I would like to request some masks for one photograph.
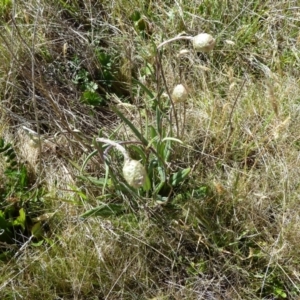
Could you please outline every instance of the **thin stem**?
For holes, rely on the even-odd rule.
[[[230,113],[228,124],[229,128],[229,132],[227,137],[224,142],[215,149],[212,153],[212,154],[216,152],[218,150],[225,145],[226,145],[230,138],[233,133],[234,128],[232,124],[232,119],[234,110],[238,100],[241,94],[243,88],[246,82],[246,78],[245,78],[236,97],[232,107],[232,109]]]
[[[160,66],[161,76],[167,93],[170,100],[171,105],[170,116],[170,121],[171,127],[172,125],[172,111],[174,112],[175,122],[177,134],[178,139],[179,137],[179,126],[178,117],[176,113],[174,102],[169,91],[164,73],[163,67],[161,62],[161,58],[159,54],[159,51],[157,51],[158,58]],[[171,128],[172,131],[172,127]]]
[[[184,109],[183,113],[183,117],[182,130],[181,137],[185,136],[184,135],[185,128],[186,118],[186,106],[184,102],[183,105],[183,109]]]
[[[191,40],[194,38],[191,36],[178,36],[176,37],[175,37],[163,42],[157,46],[157,50],[158,49],[171,42],[178,40]]]
[[[32,90],[32,99],[36,124],[37,132],[38,143],[39,155],[38,172],[41,177],[42,166],[41,151],[42,153],[41,136],[41,131],[39,121],[37,103],[36,96],[35,75],[35,60],[34,53],[36,52],[35,48],[36,42],[36,36],[38,25],[40,9],[38,9],[36,15],[34,27],[32,43],[31,48],[31,70]],[[40,182],[40,177],[38,177],[38,182]],[[38,0],[38,4],[40,4],[39,2]]]
[[[113,146],[117,148],[117,150],[119,150],[122,154],[124,158],[124,161],[127,161],[131,159],[128,153],[124,147],[116,142],[112,141],[108,139],[102,138],[96,138],[96,141],[99,142],[105,143]]]

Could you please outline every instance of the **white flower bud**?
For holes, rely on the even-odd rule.
[[[192,41],[194,49],[197,51],[206,52],[210,52],[214,47],[216,42],[214,38],[209,34],[205,33],[201,33],[194,37],[193,37]]]
[[[184,85],[180,84],[176,85],[173,91],[171,96],[174,103],[178,103],[183,102],[187,99],[188,95],[188,93]]]
[[[135,188],[137,188],[141,187],[146,183],[147,177],[146,169],[144,167],[139,161],[131,159],[128,153],[125,148],[121,145],[115,142],[105,138],[96,138],[96,141],[103,143],[106,143],[115,147],[122,153],[124,157],[123,174],[123,175],[125,179],[129,185]]]
[[[145,184],[147,175],[144,167],[139,161],[130,159],[126,159],[124,163],[123,170],[123,175],[125,179],[129,185],[135,188],[139,188]]]

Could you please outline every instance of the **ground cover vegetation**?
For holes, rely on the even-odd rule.
[[[0,252],[0,299],[230,299],[300,299],[299,243],[300,239],[299,175],[300,127],[300,33],[300,4],[298,0],[249,1],[197,0],[157,1],[35,0],[21,1],[1,0],[0,5]],[[202,50],[195,47],[203,42],[190,39],[204,32],[211,44]]]

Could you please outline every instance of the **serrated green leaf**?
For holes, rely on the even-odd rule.
[[[105,100],[97,93],[93,91],[87,90],[86,91],[85,90],[81,96],[80,101],[83,103],[94,106],[97,106],[105,103]]]

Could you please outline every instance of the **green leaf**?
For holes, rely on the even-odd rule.
[[[163,156],[163,158],[165,162],[168,161],[171,153],[171,141],[166,141],[166,145],[164,146],[162,154]],[[162,145],[164,144],[162,143],[161,143]]]
[[[11,144],[6,144],[5,146],[5,143],[3,139],[1,139],[0,152],[1,153],[6,151],[11,148]]]
[[[102,51],[98,51],[97,53],[97,57],[102,66],[106,67],[111,61],[111,56],[108,54]]]
[[[88,199],[86,195],[86,194],[83,193],[79,188],[75,186],[69,185],[69,188],[80,197],[85,201]]]
[[[134,22],[134,26],[136,30],[141,31],[145,31],[147,27],[147,25],[146,21],[142,18],[141,17],[138,21]]]
[[[119,204],[109,204],[105,205],[102,205],[92,209],[86,212],[79,217],[85,219],[91,217],[96,217],[98,216],[106,218],[109,217],[118,215],[124,212],[124,206]]]
[[[105,100],[97,93],[93,91],[87,90],[82,94],[82,95],[80,99],[81,102],[90,105],[95,106],[100,105],[105,103]]]
[[[134,11],[131,16],[132,17],[130,17],[132,21],[136,22],[137,21],[141,18],[141,15],[139,11]]]
[[[162,181],[155,187],[154,194],[156,194],[157,195],[163,187],[164,187],[165,183],[166,182]]]
[[[98,150],[95,150],[89,154],[84,161],[80,171],[82,173],[84,170],[86,166],[86,165],[91,158],[98,153]]]
[[[141,74],[146,76],[150,76],[154,74],[154,70],[153,66],[149,63],[145,63],[147,64],[145,66],[141,68]]]
[[[151,125],[149,127],[150,131],[151,139],[157,138],[158,137],[158,133],[155,128]]]
[[[146,176],[146,178],[145,182],[143,186],[144,191],[149,191],[151,188],[151,182],[149,176]]]
[[[31,246],[37,247],[40,247],[44,242],[44,240],[41,240],[37,242],[33,242],[32,241]]]
[[[144,137],[139,131],[136,127],[136,126],[131,123],[116,107],[112,107],[112,109],[122,120],[125,123],[129,126],[132,131],[141,142],[146,146],[148,145],[148,143],[146,139]]]
[[[26,215],[24,210],[22,207],[19,211],[19,216],[13,221],[13,225],[16,226],[21,226],[24,231],[25,229]]]
[[[27,187],[28,180],[27,171],[26,167],[23,165],[20,171],[20,185],[22,188],[22,189],[26,187]]]
[[[5,155],[9,157],[10,159],[14,159],[16,156],[13,149],[11,147],[6,153]]]
[[[5,213],[1,210],[0,211],[0,229],[5,229],[11,226],[10,222],[7,221],[5,217]]]
[[[92,81],[91,81],[87,83],[86,84],[86,89],[91,92],[95,92],[98,88],[98,84]]]
[[[159,156],[162,160],[166,162],[168,158],[168,156],[170,153],[170,142],[164,143],[163,143],[160,141],[158,141],[156,146],[156,150]]]
[[[139,81],[133,78],[132,77],[132,81],[140,86],[144,91],[150,98],[150,99],[154,99],[155,97],[153,93],[144,85]]]
[[[279,287],[275,288],[274,289],[274,294],[281,297],[282,298],[287,298],[287,295],[282,288],[277,288]]]
[[[158,168],[157,168],[159,173],[160,179],[160,181],[164,183],[166,180],[166,175],[165,170],[163,165],[159,162]]]
[[[157,146],[159,141],[159,137],[157,136],[153,138],[152,138],[149,143],[147,147],[148,148],[152,147],[152,144],[154,148],[157,149]]]
[[[31,234],[36,238],[41,238],[43,234],[43,229],[41,223],[42,222],[39,222],[35,224],[34,225],[31,230]]]
[[[135,145],[131,145],[130,148],[131,149],[135,151],[133,152],[137,152],[142,160],[145,161],[146,159],[146,155],[144,149],[141,149],[140,146]]]
[[[100,186],[104,186],[106,183],[106,179],[104,178],[98,178],[91,176],[78,176],[78,178],[83,179],[81,180],[87,181],[95,185]]]
[[[156,108],[156,119],[157,131],[159,134],[161,138],[163,136],[162,127],[162,114],[158,105]]]
[[[17,166],[18,164],[18,162],[16,161],[11,161],[10,163],[10,167],[13,168]]]
[[[189,174],[191,170],[191,168],[187,168],[182,170],[181,170],[176,173],[172,174],[171,179],[170,177],[170,182],[172,186],[177,186],[185,180]]]

